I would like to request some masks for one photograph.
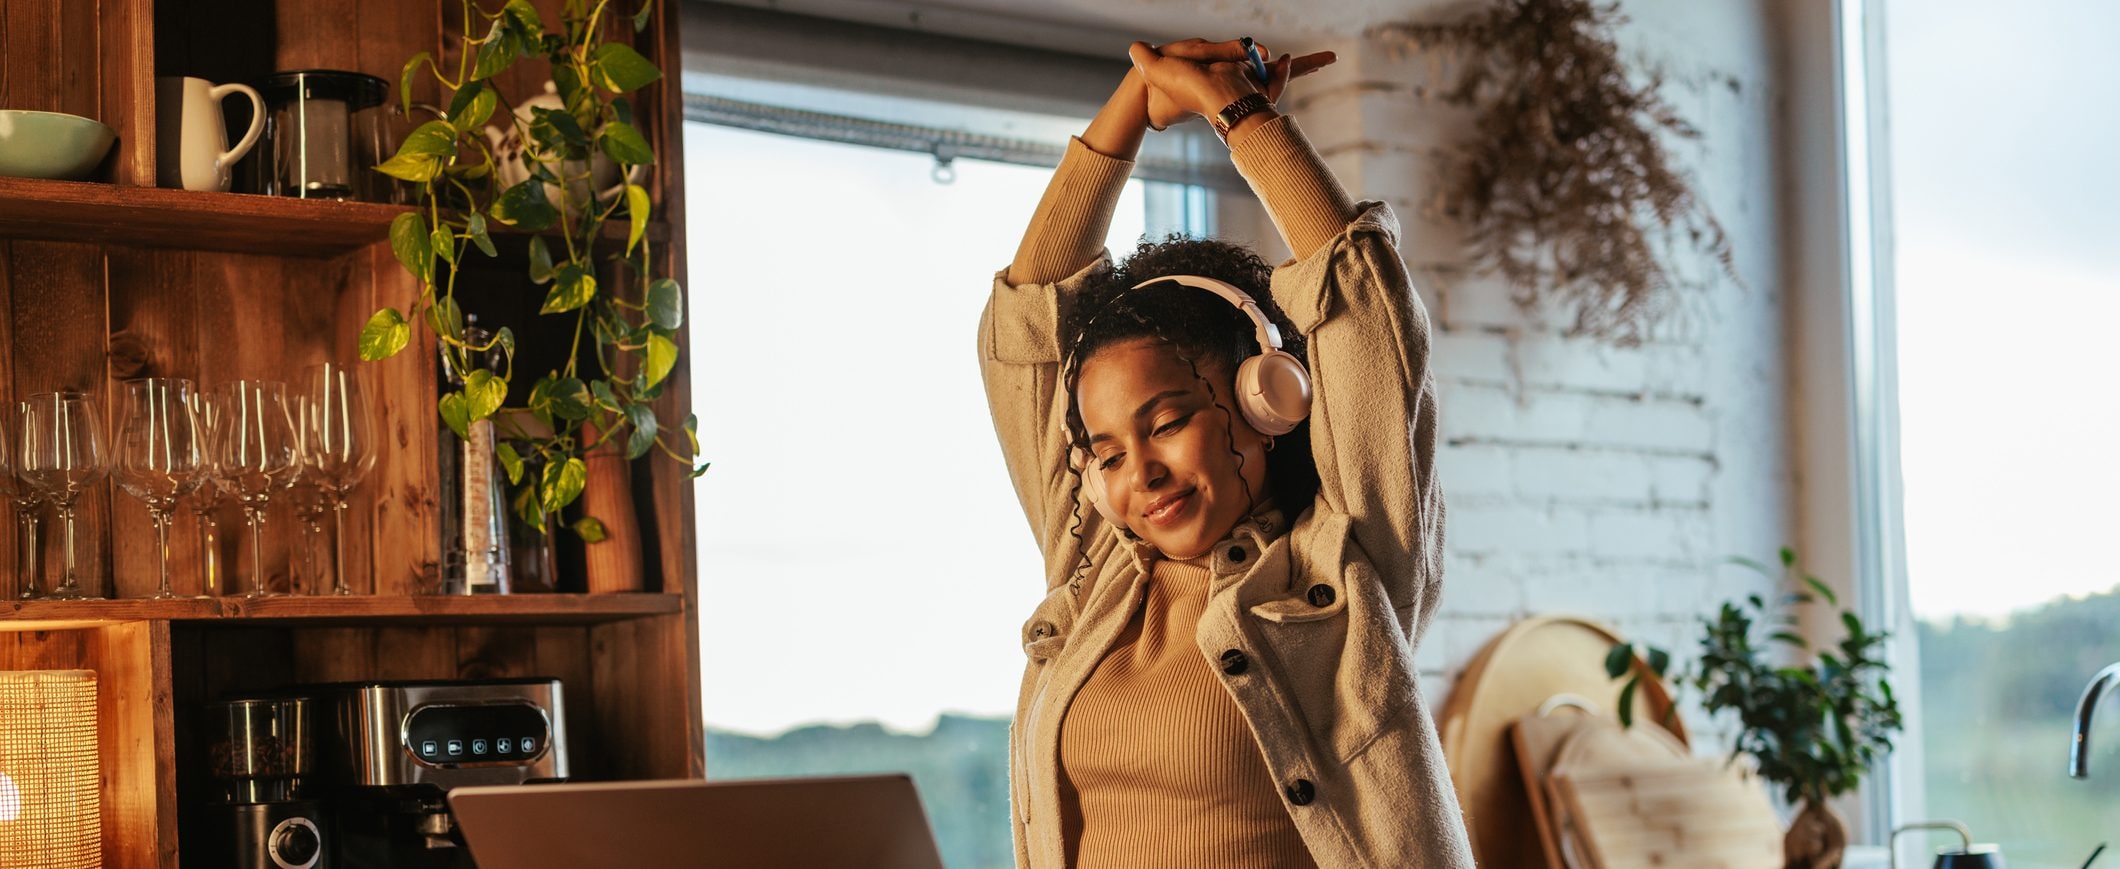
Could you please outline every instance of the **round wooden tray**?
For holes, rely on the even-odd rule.
[[[1594,703],[1599,715],[1614,718],[1623,681],[1607,677],[1603,664],[1610,646],[1622,640],[1615,632],[1596,622],[1573,617],[1536,617],[1518,622],[1488,642],[1459,676],[1441,712],[1439,728],[1446,759],[1465,818],[1477,861],[1484,866],[1536,867],[1545,864],[1537,825],[1508,732],[1511,724],[1556,694],[1575,694]],[[1635,724],[1664,724],[1672,702],[1661,684],[1648,679],[1632,698]],[[1682,722],[1672,714],[1666,728],[1682,745],[1688,740]]]

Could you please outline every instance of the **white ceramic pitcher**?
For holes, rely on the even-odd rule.
[[[157,113],[156,148],[158,186],[200,191],[229,191],[231,184],[231,167],[255,145],[265,123],[266,111],[260,93],[245,84],[217,84],[195,77],[157,77],[156,82]],[[228,149],[221,100],[236,93],[249,97],[254,111],[247,131],[233,148]]]

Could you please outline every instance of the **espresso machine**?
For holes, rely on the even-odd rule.
[[[519,784],[565,780],[569,776],[562,685],[554,678],[490,680],[358,682],[303,687],[322,715],[315,780],[329,816],[335,869],[457,869],[474,866],[447,809],[446,793],[459,786]]]
[[[212,703],[207,708],[207,732],[211,740],[210,765],[220,791],[211,828],[214,840],[210,846],[233,869],[325,869],[334,865],[329,859],[325,817],[318,801],[308,798],[313,787],[305,782],[312,765],[312,737],[309,702],[302,697],[259,697]]]

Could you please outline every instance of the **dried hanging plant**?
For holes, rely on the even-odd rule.
[[[1732,279],[1737,281],[1731,249],[1721,227],[1673,166],[1659,136],[1661,130],[1692,140],[1700,135],[1659,97],[1660,75],[1639,86],[1631,81],[1611,32],[1622,19],[1615,4],[1596,5],[1588,0],[1504,0],[1457,24],[1388,24],[1374,33],[1403,47],[1441,46],[1462,50],[1460,75],[1443,99],[1477,109],[1477,135],[1446,170],[1448,193],[1462,207],[1472,261],[1505,277],[1527,308],[1550,303],[1574,310],[1571,333],[1635,345],[1676,303],[1678,288],[1659,255],[1682,230],[1694,249],[1712,253]]]

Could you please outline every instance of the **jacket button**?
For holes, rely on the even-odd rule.
[[[1315,795],[1315,789],[1313,783],[1305,779],[1297,779],[1285,788],[1285,793],[1289,801],[1295,806],[1305,806],[1313,802]]]
[[[1044,621],[1039,621],[1032,626],[1031,633],[1032,640],[1040,640],[1056,635],[1056,628],[1050,622]]]
[[[1307,593],[1307,598],[1314,606],[1322,608],[1331,605],[1336,598],[1336,593],[1330,585],[1320,583],[1312,586]]]
[[[1248,554],[1244,548],[1240,546],[1231,546],[1227,552],[1227,559],[1233,563],[1242,563],[1247,559]]]
[[[1238,675],[1244,673],[1248,668],[1248,658],[1241,650],[1232,649],[1224,652],[1220,657],[1223,672],[1228,675]]]

